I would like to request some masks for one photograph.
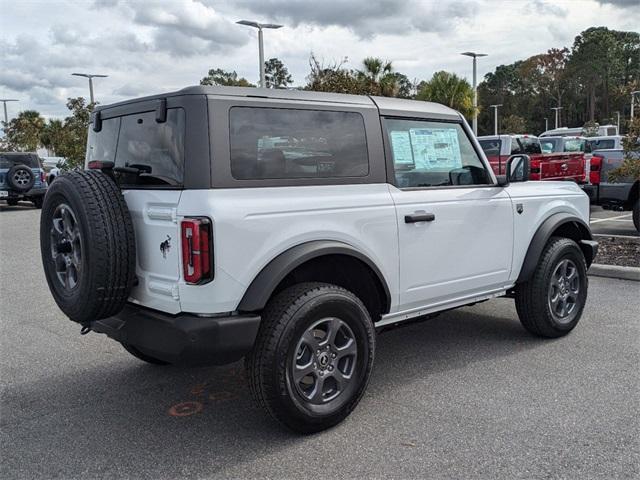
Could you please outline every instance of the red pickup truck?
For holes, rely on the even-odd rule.
[[[542,153],[540,141],[536,136],[526,135],[495,135],[478,137],[478,140],[496,175],[506,173],[506,163],[509,156],[517,154],[528,154],[531,160],[531,180],[571,180],[577,183],[585,183],[587,174],[585,156],[583,152],[572,152]]]

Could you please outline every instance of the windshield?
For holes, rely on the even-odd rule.
[[[100,132],[89,131],[86,160],[88,162],[96,160],[115,162],[114,172],[121,186],[147,186],[152,185],[181,186],[183,182],[185,117],[184,110],[180,108],[167,109],[167,120],[159,124],[155,119],[155,111],[104,119]]]
[[[16,165],[25,165],[32,168],[40,168],[40,164],[38,156],[36,154],[28,153],[0,153],[0,168],[6,169],[11,168]]]

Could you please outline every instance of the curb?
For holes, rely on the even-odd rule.
[[[635,267],[619,266],[600,264],[592,264],[588,271],[588,275],[594,276],[620,279],[636,281],[640,281],[640,267]]]

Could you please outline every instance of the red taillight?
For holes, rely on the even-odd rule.
[[[46,175],[44,171],[41,171],[40,174],[40,179],[42,183],[45,183],[46,179]]]
[[[604,157],[597,155],[593,155],[590,161],[590,169],[589,182],[594,185],[599,185],[601,178],[601,170],[602,164]]]
[[[182,257],[183,271],[185,281],[190,284],[200,284],[205,283],[213,279],[212,244],[212,232],[210,219],[204,218],[188,218],[182,221],[181,226]]]

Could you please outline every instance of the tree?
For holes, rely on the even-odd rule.
[[[419,100],[430,101],[443,104],[461,112],[464,116],[471,117],[473,114],[473,90],[468,81],[452,73],[444,71],[440,71],[435,73],[429,81],[420,83],[418,93],[416,97]]]
[[[90,115],[96,105],[86,102],[86,98],[80,97],[76,98],[68,98],[66,106],[71,111],[71,115],[66,118],[64,122],[64,133],[61,144],[57,146],[56,151],[57,154],[67,159],[67,164],[70,168],[83,165],[85,157],[88,129],[90,121]]]
[[[401,88],[400,83],[402,79],[397,72],[394,72],[392,62],[373,57],[367,57],[362,61],[363,69],[354,71],[356,78],[362,83],[362,87],[367,94],[393,97],[398,96]]]
[[[636,116],[630,121],[628,134],[623,140],[624,159],[622,164],[617,168],[609,172],[608,176],[611,181],[616,182],[625,179],[640,180],[640,116]]]
[[[67,132],[64,122],[62,120],[54,119],[50,119],[44,127],[41,137],[41,144],[54,156],[56,156],[60,149],[64,149],[64,145]]]
[[[202,78],[200,82],[201,85],[222,86],[256,87],[243,77],[239,78],[236,71],[229,72],[218,68],[216,69],[210,69],[206,77]]]
[[[277,58],[272,58],[265,62],[265,83],[267,88],[285,88],[294,82],[286,66]]]
[[[526,120],[522,117],[517,115],[512,114],[504,118],[502,122],[502,129],[504,132],[513,134],[526,133],[527,131],[527,124]]]
[[[3,121],[5,134],[4,145],[7,149],[17,151],[35,151],[41,144],[41,136],[45,126],[45,121],[38,111],[31,110],[27,110],[22,112],[6,124]]]
[[[317,59],[312,52],[309,59],[310,72],[307,78],[307,84],[304,88],[308,90],[323,92],[328,92],[352,94],[367,94],[368,92],[363,84],[352,71],[345,68],[346,58],[339,62],[334,62],[328,65],[325,65]]]

